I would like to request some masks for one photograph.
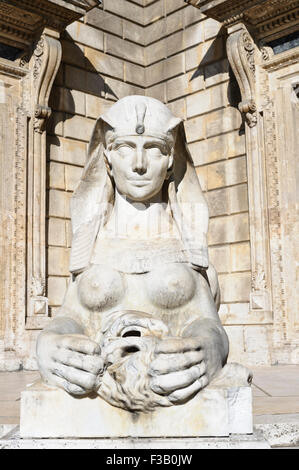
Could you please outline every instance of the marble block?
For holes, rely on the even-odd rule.
[[[148,413],[134,413],[112,406],[97,396],[80,398],[75,398],[61,390],[56,388],[50,388],[38,381],[22,393],[21,399],[20,434],[21,438],[113,438],[136,437],[211,437],[228,436],[233,433],[240,434],[249,434],[253,433],[252,416],[252,395],[250,386],[227,388],[207,387],[186,404],[157,409]]]
[[[254,434],[233,434],[227,437],[169,438],[123,438],[67,439],[32,439],[20,438],[18,430],[13,433],[0,439],[0,449],[96,449],[116,451],[127,449],[139,450],[142,449],[146,450],[159,449],[165,452],[166,450],[183,449],[185,450],[210,449],[270,449],[271,447],[261,433],[254,431]],[[153,454],[154,459],[157,453]],[[156,460],[152,459],[155,465]]]

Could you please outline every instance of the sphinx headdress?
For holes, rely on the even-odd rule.
[[[144,135],[162,138],[174,146],[174,163],[171,178],[167,181],[168,187],[168,197],[170,208],[182,238],[183,243],[187,253],[187,259],[194,267],[207,269],[208,265],[207,232],[208,228],[208,208],[199,183],[191,156],[187,147],[183,121],[173,115],[166,105],[153,98],[141,96],[126,96],[111,106],[107,113],[99,117],[95,124],[89,145],[87,160],[81,179],[73,195],[71,202],[71,213],[73,234],[70,267],[70,272],[77,273],[83,271],[89,264],[97,234],[101,229],[108,219],[114,199],[114,192],[113,183],[107,171],[104,157],[105,139],[111,140],[120,135]]]

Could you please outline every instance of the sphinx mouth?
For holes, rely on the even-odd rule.
[[[130,183],[136,186],[144,186],[149,184],[150,182],[150,180],[141,179],[139,180],[130,180]]]

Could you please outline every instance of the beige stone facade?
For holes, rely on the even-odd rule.
[[[228,1],[217,2],[172,0],[103,0],[102,4],[82,1],[82,11],[74,12],[58,26],[45,17],[43,33],[32,31],[24,51],[33,43],[32,57],[14,60],[0,59],[0,100],[2,148],[1,163],[1,208],[2,214],[1,255],[5,261],[0,280],[1,303],[0,326],[0,369],[35,368],[34,345],[39,330],[54,316],[62,302],[68,281],[71,238],[69,202],[84,165],[87,147],[96,118],[117,99],[134,94],[151,96],[165,102],[175,114],[184,119],[187,139],[210,210],[209,255],[218,272],[222,296],[220,316],[230,339],[230,360],[249,365],[299,362],[298,279],[295,262],[298,221],[296,213],[296,152],[299,146],[295,139],[298,120],[299,46],[274,54],[268,43],[298,30],[298,2],[285,2],[280,15],[292,14],[295,19],[286,31],[276,25],[272,36],[266,38],[260,27],[252,31],[252,25],[259,16],[258,1],[247,1],[252,24],[248,25]],[[1,33],[0,42],[20,47],[20,41]],[[35,95],[36,86],[46,90],[43,97]],[[56,12],[57,2],[43,0]],[[34,0],[27,8],[34,19]],[[49,57],[43,75],[43,61],[47,53]],[[37,105],[41,107],[40,115],[36,114]],[[269,18],[274,14],[269,7]]]

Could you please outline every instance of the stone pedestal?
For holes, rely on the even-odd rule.
[[[21,394],[21,408],[20,433],[21,438],[155,438],[220,437],[227,437],[233,434],[249,434],[253,433],[252,416],[252,395],[250,386],[226,388],[207,387],[186,404],[164,408],[157,408],[153,413],[132,413],[112,406],[97,396],[93,397],[75,398],[63,391],[55,388],[50,388],[38,381]]]
[[[245,434],[233,434],[228,437],[211,437],[189,438],[124,438],[110,439],[106,438],[88,439],[29,439],[21,438],[17,429],[15,432],[0,439],[0,449],[90,449],[111,450],[110,456],[113,456],[113,452],[117,451],[117,455],[121,455],[120,452],[125,449],[136,450],[148,450],[155,449],[160,451],[152,453],[155,455],[160,455],[166,452],[177,449],[191,450],[204,449],[271,449],[270,445],[264,438],[261,433],[255,432],[249,435]],[[151,462],[150,456],[144,461]]]

